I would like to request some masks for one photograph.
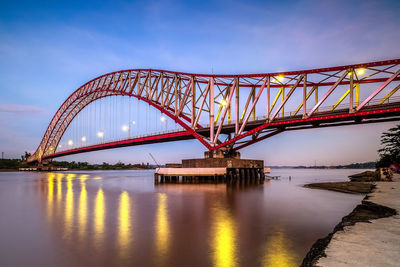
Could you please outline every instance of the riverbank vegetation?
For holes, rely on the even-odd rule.
[[[73,162],[63,161],[52,161],[52,166],[56,167],[72,169],[87,170],[110,170],[143,169],[153,169],[156,167],[148,163],[132,164],[126,164],[120,161],[115,164],[112,164],[104,162],[101,164],[90,164],[87,162],[79,162],[71,161]]]
[[[315,169],[375,169],[376,165],[376,162],[372,161],[371,162],[357,163],[353,163],[345,165],[338,165],[328,166],[324,165],[306,166],[302,165],[298,166],[268,166],[271,168],[288,168]]]
[[[19,168],[23,165],[23,161],[19,159],[0,159],[0,169],[4,169],[15,170]]]
[[[52,161],[51,165],[55,167],[79,170],[116,170],[139,169],[153,169],[157,167],[148,163],[126,164],[122,162],[117,162],[116,164],[112,164],[105,162],[101,164],[91,164],[87,162],[79,162],[71,161],[73,162],[63,161]],[[0,170],[17,170],[20,168],[24,168],[29,167],[25,161],[25,156],[22,156],[21,159],[0,159]]]
[[[395,127],[391,128],[386,132],[381,135],[381,147],[378,151],[380,158],[377,163],[377,168],[382,167],[391,167],[395,169],[396,172],[400,170],[399,166],[400,160],[400,124]]]

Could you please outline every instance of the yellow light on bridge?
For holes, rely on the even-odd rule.
[[[52,146],[49,148],[51,152],[52,150],[53,152],[54,148]]]
[[[357,70],[357,75],[363,75],[365,73],[365,69],[363,68],[361,68]]]
[[[73,141],[71,140],[69,140],[68,143],[69,146],[72,146],[73,145]]]
[[[360,68],[356,70],[355,73],[359,76],[363,75],[364,73],[365,75],[365,69],[364,68]],[[350,70],[348,73],[348,76],[351,76],[352,74],[352,73]]]
[[[82,142],[86,142],[87,138],[86,140],[86,136],[83,136],[81,139]]]
[[[99,131],[97,134],[97,135],[99,138],[103,138],[104,136],[104,132]]]
[[[160,120],[161,122],[165,122],[166,118],[163,116],[161,116]]]
[[[284,76],[282,75],[278,75],[280,76],[275,77],[276,80],[280,82],[283,82],[284,78]]]
[[[226,105],[227,107],[227,101],[224,99],[223,99],[220,104],[225,107]]]
[[[121,127],[122,131],[127,132],[129,129],[130,128],[126,125],[124,125]]]

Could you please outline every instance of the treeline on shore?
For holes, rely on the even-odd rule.
[[[324,166],[326,165],[314,166],[272,166],[269,168],[298,168],[317,169],[375,169],[376,167],[377,162],[374,162],[370,161],[372,162],[358,163],[354,163],[346,165]]]
[[[52,166],[56,167],[72,169],[89,170],[112,170],[133,169],[153,169],[156,167],[148,163],[132,164],[126,164],[120,161],[115,164],[111,164],[104,162],[101,164],[90,164],[87,162],[79,162],[71,161],[73,162],[61,161],[52,161]]]
[[[17,169],[23,166],[24,166],[23,161],[20,159],[0,159],[0,169]]]
[[[91,164],[87,162],[79,162],[71,161],[73,162],[63,161],[52,161],[51,165],[55,167],[84,170],[112,170],[135,169],[153,169],[157,167],[148,163],[126,164],[122,162],[117,162],[116,164],[112,164],[104,162],[101,164]],[[376,168],[376,162],[366,162],[364,163],[354,163],[346,165],[328,166],[270,166],[270,168],[298,168],[321,169],[372,169]],[[28,166],[25,161],[20,159],[0,159],[0,169],[16,170],[19,168],[29,167]]]
[[[84,170],[112,170],[135,169],[153,169],[157,166],[152,165],[148,163],[126,164],[122,162],[117,162],[116,164],[112,164],[104,162],[101,164],[91,164],[87,162],[79,162],[71,161],[73,162],[63,161],[52,161],[51,165],[55,167]],[[18,170],[19,168],[23,168],[28,166],[24,160],[18,159],[0,159],[0,169],[14,170]]]

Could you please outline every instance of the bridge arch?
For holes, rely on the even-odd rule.
[[[191,119],[185,114],[181,112],[178,114],[174,113],[174,109],[171,105],[174,101],[169,99],[168,105],[164,105],[158,101],[151,99],[145,95],[144,96],[136,94],[133,90],[126,90],[123,84],[129,78],[129,74],[119,82],[113,80],[116,74],[122,76],[126,71],[119,71],[100,76],[86,83],[71,94],[64,102],[53,117],[48,127],[38,148],[32,156],[28,160],[28,162],[36,161],[41,162],[42,159],[54,154],[63,135],[70,124],[77,115],[88,105],[100,99],[112,96],[127,96],[135,98],[148,104],[173,120],[202,143],[208,148],[210,147],[195,130],[190,127]],[[198,124],[197,128],[202,128]]]

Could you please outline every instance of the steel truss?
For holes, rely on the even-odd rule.
[[[400,59],[310,70],[260,74],[224,75],[196,74],[150,69],[136,69],[117,71],[100,76],[84,84],[69,96],[60,107],[52,119],[37,150],[28,160],[41,162],[41,159],[119,146],[115,142],[104,144],[100,147],[94,146],[72,151],[57,153],[56,149],[64,133],[75,116],[87,105],[101,98],[116,95],[130,96],[145,102],[162,112],[184,128],[184,132],[172,138],[196,138],[209,150],[219,149],[230,150],[238,150],[287,130],[311,128],[374,121],[399,116],[400,112],[400,101],[397,97],[400,77]],[[142,140],[147,142],[170,141],[170,135],[159,135],[155,138]],[[139,143],[136,139],[123,145]]]

